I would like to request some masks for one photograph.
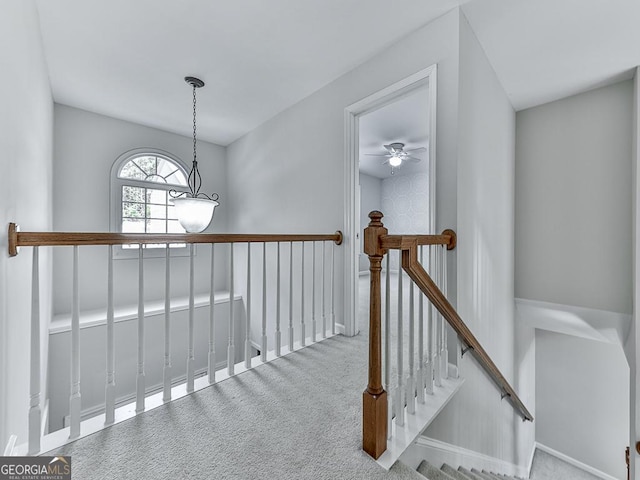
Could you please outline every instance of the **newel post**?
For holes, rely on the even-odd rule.
[[[381,269],[382,261],[385,251],[380,244],[380,236],[389,233],[381,221],[383,214],[378,211],[372,211],[369,215],[370,221],[369,225],[364,231],[364,252],[368,255],[370,263],[370,305],[368,385],[363,394],[363,450],[376,459],[386,450],[388,409],[387,404],[387,394],[382,385],[381,327]]]

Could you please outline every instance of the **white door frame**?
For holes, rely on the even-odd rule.
[[[356,199],[359,181],[359,117],[382,107],[427,85],[429,86],[429,190],[429,223],[430,233],[435,232],[436,196],[436,117],[437,95],[437,64],[434,64],[359,101],[345,108],[345,212],[344,216],[345,234],[344,297],[344,334],[350,336],[359,332],[357,320],[358,316],[358,240],[361,232],[357,231],[359,221],[358,203]]]

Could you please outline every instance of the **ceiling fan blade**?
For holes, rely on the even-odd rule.
[[[376,154],[366,153],[361,155],[368,156],[386,157],[388,157],[391,155],[387,154]]]
[[[403,150],[406,152],[413,152],[417,153],[418,152],[422,152],[428,150],[424,147],[418,147],[420,148],[408,149]]]
[[[412,156],[409,156],[405,157],[405,160],[410,161],[416,163],[421,161],[423,159],[421,159],[417,157]]]

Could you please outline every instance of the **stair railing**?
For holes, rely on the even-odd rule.
[[[194,391],[216,382],[214,306],[214,246],[226,243],[229,247],[229,315],[227,359],[227,373],[220,375],[223,379],[252,367],[251,325],[260,325],[260,361],[264,362],[283,355],[281,316],[285,310],[281,297],[289,297],[287,340],[288,352],[303,348],[307,342],[315,342],[318,334],[324,339],[336,333],[335,300],[335,245],[341,245],[343,236],[340,230],[333,234],[155,234],[20,232],[16,224],[10,223],[8,234],[9,256],[18,256],[19,247],[33,247],[30,340],[30,386],[27,443],[19,453],[33,455],[51,449],[171,400]],[[71,334],[71,388],[69,404],[69,427],[42,437],[40,354],[40,303],[39,248],[69,246],[73,248]],[[87,421],[82,421],[80,369],[79,249],[83,246],[108,246],[106,325],[106,372],[104,414]],[[137,361],[135,403],[116,408],[115,382],[114,301],[113,245],[138,245]],[[144,245],[165,245],[164,360],[162,393],[152,393],[145,381]],[[171,294],[170,245],[187,244],[189,253],[188,343],[186,365],[186,379],[179,394],[171,370]],[[209,346],[206,377],[200,377],[197,386],[195,376],[194,327],[195,293],[194,280],[194,244],[209,244],[211,249],[210,284],[206,286],[210,293]],[[241,339],[234,339],[234,331],[239,319],[234,313],[234,245],[246,243],[247,266],[246,317],[244,347],[244,365],[236,369],[236,345],[242,346]],[[252,323],[251,303],[251,244],[262,244],[262,290],[260,322]],[[281,282],[281,246],[289,250],[289,280]],[[267,332],[267,302],[275,302],[275,331]],[[276,272],[267,272],[267,243],[276,251]],[[275,299],[267,299],[267,281],[276,281]],[[311,276],[311,289],[304,287],[304,278]],[[311,322],[305,331],[305,316],[310,314]],[[305,311],[305,298],[308,294],[312,297]],[[317,254],[317,243],[321,243],[322,254]],[[305,264],[310,261],[313,265],[305,271]],[[310,249],[305,257],[305,244]],[[288,285],[287,292],[280,284]],[[40,441],[46,437],[46,446]]]
[[[447,299],[442,290],[446,290],[446,275],[445,260],[435,255],[429,258],[429,263],[441,286],[427,273],[420,262],[423,256],[419,250],[424,246],[444,246],[448,251],[456,247],[456,233],[447,229],[440,235],[389,235],[382,222],[383,214],[377,210],[369,214],[370,222],[364,233],[364,252],[368,255],[370,262],[369,362],[367,387],[363,394],[363,449],[376,460],[386,451],[390,430],[390,417],[389,400],[382,382],[383,364],[382,360],[381,281],[382,262],[390,250],[399,250],[401,267],[399,274],[398,289],[402,288],[402,271],[406,272],[412,282],[410,288],[415,284],[439,314],[439,318],[446,320],[458,336],[464,352],[470,351],[500,389],[503,398],[507,398],[525,420],[533,421],[533,417],[487,353]],[[397,424],[402,425],[405,410],[411,415],[416,396],[419,400],[424,387],[428,394],[432,381],[438,382],[447,375],[446,329],[435,322],[433,329],[427,328],[427,332],[434,337],[427,342],[436,349],[434,357],[427,355],[427,362],[439,359],[440,365],[432,365],[427,370],[427,384],[411,385],[409,389],[398,384],[394,411]],[[385,327],[385,376],[389,374],[387,340],[391,334],[387,321]],[[398,321],[402,324],[402,312],[399,306]],[[389,297],[387,293],[385,305],[389,309]],[[397,351],[404,349],[400,340]],[[413,300],[411,295],[409,308],[413,308]],[[402,295],[400,291],[398,302],[402,303]],[[411,325],[410,343],[414,331]],[[408,397],[403,397],[401,392],[407,392]],[[414,355],[410,344],[410,356]],[[387,260],[387,276],[389,271],[389,264]],[[403,336],[399,329],[398,337]],[[402,368],[401,362],[397,369]]]

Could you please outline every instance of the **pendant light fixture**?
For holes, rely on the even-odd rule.
[[[188,177],[188,182],[189,192],[179,192],[175,190],[170,190],[171,202],[176,206],[176,214],[179,222],[187,233],[199,233],[206,229],[210,223],[213,217],[215,207],[219,205],[219,196],[216,192],[210,196],[200,191],[202,183],[202,179],[198,169],[197,158],[196,121],[196,89],[204,86],[204,82],[198,78],[187,76],[184,81],[193,87],[193,157],[192,168]]]

